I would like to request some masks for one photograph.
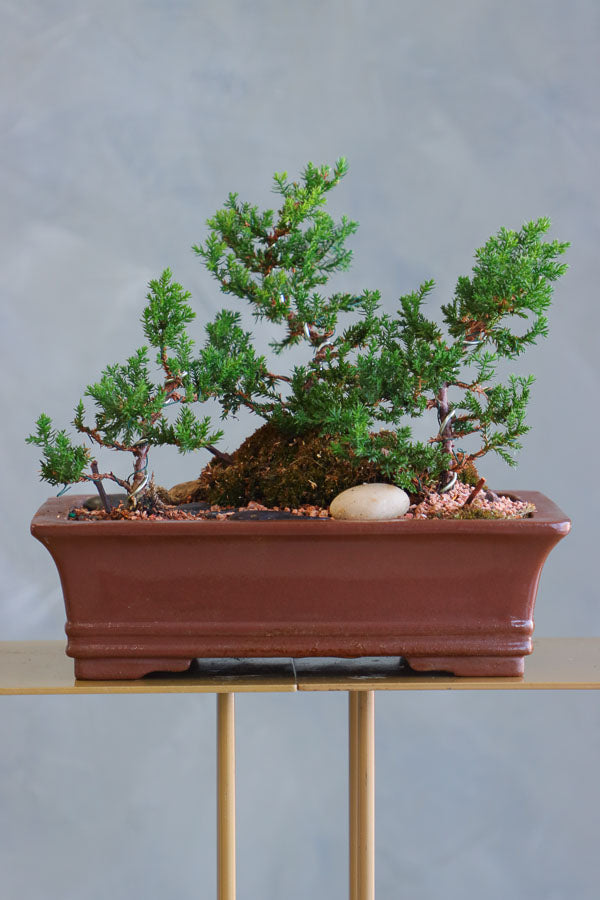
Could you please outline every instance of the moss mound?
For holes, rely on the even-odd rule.
[[[468,462],[458,473],[458,479],[463,483],[474,487],[478,482],[480,478],[477,468],[473,462]]]
[[[217,459],[205,467],[197,481],[179,485],[169,491],[173,502],[206,501],[212,504],[239,506],[253,500],[270,507],[274,506],[295,508],[304,504],[326,507],[340,491],[358,484],[377,481],[389,482],[375,464],[341,459],[334,454],[327,439],[314,432],[296,436],[285,434],[268,422],[247,438],[235,452],[229,465]]]

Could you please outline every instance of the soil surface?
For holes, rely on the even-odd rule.
[[[143,508],[131,510],[121,504],[114,506],[109,514],[104,509],[75,508],[70,511],[69,518],[80,520],[199,520],[228,520],[265,521],[270,520],[303,518],[304,519],[329,518],[328,511],[319,507],[306,505],[296,508],[269,508],[253,501],[242,507],[226,507],[199,501],[180,504],[176,506],[162,505],[153,510]]]
[[[290,519],[319,519],[330,518],[327,508],[306,504],[296,507],[269,507],[252,500],[244,506],[223,506],[202,501],[168,505],[156,497],[133,511],[122,504],[120,495],[109,495],[113,506],[109,514],[102,508],[89,508],[97,505],[95,499],[82,507],[72,509],[69,514],[70,519],[94,521],[103,520],[207,520],[260,521]],[[461,519],[494,519],[521,518],[529,516],[536,510],[533,504],[506,496],[499,496],[488,490],[484,490],[457,483],[453,489],[443,494],[432,493],[420,503],[413,503],[402,519],[421,519],[438,518]]]
[[[522,518],[530,515],[536,510],[533,504],[489,491],[481,483],[474,487],[458,482],[453,489],[441,494],[432,492],[421,502],[410,507],[404,518],[426,519],[430,518],[493,519]]]

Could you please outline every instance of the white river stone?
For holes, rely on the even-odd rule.
[[[394,519],[402,516],[409,510],[410,500],[408,494],[397,486],[383,483],[371,483],[352,487],[338,494],[331,503],[329,509],[330,514],[333,518],[351,520],[385,520]]]

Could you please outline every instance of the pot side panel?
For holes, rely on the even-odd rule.
[[[404,656],[417,668],[442,668],[462,674],[496,674],[519,674],[523,656],[531,651],[534,601],[542,565],[548,553],[568,529],[568,522],[529,521],[516,523],[481,523],[484,528],[454,527],[452,523],[384,523],[380,528],[344,528],[338,523],[292,523],[282,528],[232,527],[233,523],[186,523],[189,527],[121,528],[105,522],[101,528],[80,523],[38,525],[34,531],[53,556],[60,574],[67,612],[68,654],[76,658],[80,677],[134,677],[154,669],[182,669],[193,657],[246,656]]]
[[[533,630],[532,614],[538,578],[545,553],[543,542],[533,542],[524,560],[522,542],[511,536],[494,540],[433,537],[426,542],[413,537],[314,541],[308,537],[292,540],[200,540],[124,541],[106,540],[100,548],[93,542],[80,541],[75,564],[67,541],[53,550],[62,579],[71,636],[82,638],[91,632],[128,636],[140,629],[148,637],[168,634],[171,641],[196,637],[200,642],[193,655],[243,654],[269,655],[265,639],[272,641],[272,655],[327,653],[337,656],[334,638],[345,639],[339,647],[340,654],[398,653],[406,636],[492,635],[517,631],[522,638],[529,638]]]

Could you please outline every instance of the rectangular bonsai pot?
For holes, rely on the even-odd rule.
[[[70,508],[83,502],[84,496],[48,500],[35,515],[30,530],[49,550],[59,570],[67,614],[67,654],[75,659],[75,676],[84,679],[132,679],[153,671],[184,671],[196,657],[402,656],[416,670],[444,670],[459,675],[522,675],[525,656],[532,651],[533,610],[541,569],[550,550],[570,530],[570,521],[552,501],[537,492],[519,492],[519,498],[535,503],[537,511],[529,518],[514,520],[398,520],[371,522],[307,519],[268,521],[78,521],[67,519]]]

